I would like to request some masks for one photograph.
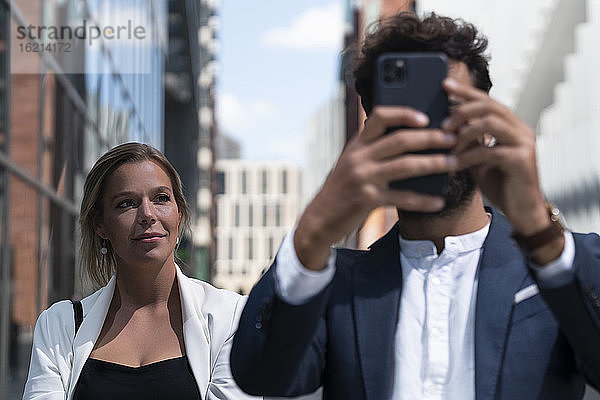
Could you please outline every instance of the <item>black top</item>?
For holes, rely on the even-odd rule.
[[[131,367],[115,363],[88,358],[83,368],[75,389],[73,400],[104,400],[108,399],[115,400],[199,400],[201,396],[186,356],[169,359],[138,367]]]

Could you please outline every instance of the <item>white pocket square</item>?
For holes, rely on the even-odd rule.
[[[539,293],[539,289],[537,285],[536,284],[532,284],[520,290],[516,293],[515,292],[514,300],[514,304],[517,304]]]

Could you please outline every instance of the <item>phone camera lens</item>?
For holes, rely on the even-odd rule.
[[[383,81],[389,84],[398,83],[402,83],[405,79],[405,62],[401,59],[387,59],[383,64]]]

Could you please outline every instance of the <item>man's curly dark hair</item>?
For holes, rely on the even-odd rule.
[[[376,67],[376,60],[379,55],[388,52],[444,52],[450,60],[464,62],[468,68],[475,87],[488,92],[492,87],[488,67],[488,56],[484,54],[488,43],[486,38],[478,33],[477,29],[473,25],[462,20],[439,16],[434,13],[429,14],[422,19],[410,12],[403,12],[396,15],[384,18],[371,26],[355,59],[355,65],[353,73],[355,90],[361,97],[361,104],[368,115],[373,107],[373,83]]]

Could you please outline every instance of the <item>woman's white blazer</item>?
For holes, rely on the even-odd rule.
[[[74,313],[71,301],[59,301],[41,313],[36,323],[29,372],[23,398],[27,400],[70,400],[83,367],[91,352],[103,326],[116,284],[116,276],[113,276],[107,285],[82,300],[84,319],[76,335],[74,331]],[[177,277],[180,293],[183,322],[183,331],[186,353],[195,379],[203,399],[258,399],[243,393],[235,383],[231,375],[229,364],[229,357],[232,339],[246,298],[233,292],[218,289],[204,282],[186,277],[177,266]]]

